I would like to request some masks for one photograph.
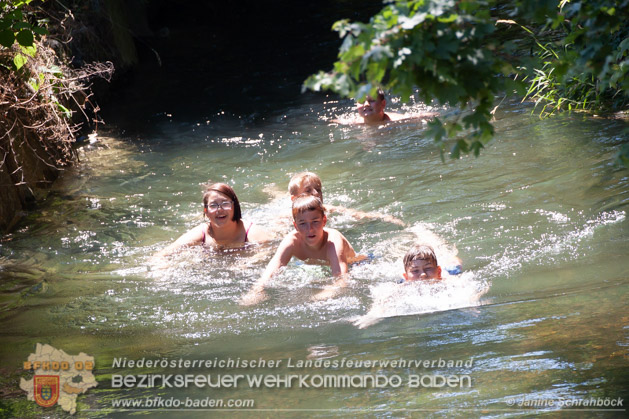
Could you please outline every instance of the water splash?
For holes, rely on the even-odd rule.
[[[374,303],[366,315],[352,319],[355,325],[361,329],[374,324],[383,318],[389,317],[427,313],[481,305],[481,297],[489,290],[490,284],[485,281],[475,279],[474,273],[468,272],[458,276],[446,277],[440,281],[420,281],[401,283],[391,283],[379,284],[371,288],[371,295]]]

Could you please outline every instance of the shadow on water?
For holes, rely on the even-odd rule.
[[[102,107],[105,121],[115,121],[116,126],[129,132],[144,134],[163,123],[195,120],[215,122],[216,116],[227,115],[240,119],[249,126],[263,124],[275,118],[281,118],[283,112],[305,104],[300,85],[309,75],[331,65],[336,56],[342,39],[331,28],[334,22],[341,19],[365,21],[382,7],[382,1],[324,0],[313,2],[275,1],[270,3],[250,0],[242,0],[237,3],[193,1],[180,3],[174,8],[171,2],[160,0],[151,2],[148,7],[147,26],[137,43],[140,64],[137,69],[122,76],[114,87],[115,96],[111,98],[113,103]],[[304,95],[312,100],[313,95]]]

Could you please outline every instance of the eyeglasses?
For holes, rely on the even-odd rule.
[[[228,210],[232,209],[233,205],[233,201],[224,201],[219,204],[217,203],[212,203],[206,206],[210,212],[214,212],[218,210],[220,208],[219,207],[224,210]]]

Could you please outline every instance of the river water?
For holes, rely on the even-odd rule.
[[[112,127],[80,145],[81,163],[58,182],[52,195],[15,233],[3,237],[0,247],[2,369],[14,374],[38,343],[47,343],[70,354],[86,353],[95,357],[99,386],[80,396],[79,417],[122,417],[148,411],[112,408],[112,401],[133,398],[254,400],[253,411],[234,410],[230,416],[333,417],[369,414],[380,417],[437,416],[534,416],[563,409],[582,415],[625,414],[609,406],[589,407],[575,404],[589,399],[614,400],[628,396],[629,298],[628,172],[612,165],[618,144],[626,140],[626,122],[572,114],[540,121],[528,105],[505,103],[496,114],[496,138],[479,156],[442,162],[422,120],[399,121],[379,128],[330,124],[329,119],[351,114],[351,102],[309,97],[263,116],[220,113],[190,120],[157,114],[150,129],[130,137]],[[221,180],[235,187],[246,219],[284,234],[289,229],[286,187],[292,173],[310,169],[321,176],[325,203],[390,215],[405,221],[404,227],[378,220],[356,220],[344,214],[330,214],[328,225],[340,230],[359,253],[372,255],[371,261],[352,268],[349,286],[332,300],[313,302],[309,298],[331,281],[328,268],[292,263],[270,284],[268,300],[254,307],[241,307],[236,301],[260,275],[280,237],[265,248],[220,255],[197,247],[174,257],[168,269],[149,269],[147,258],[201,221],[201,183]],[[257,386],[242,378],[237,387],[209,388],[112,388],[112,375],[148,373],[241,376],[297,376],[289,385],[268,381]],[[465,272],[438,284],[398,285],[404,252],[417,239],[436,242],[440,259],[458,252]],[[267,366],[251,368],[238,364],[213,367],[132,368],[119,363],[124,360],[266,361]],[[207,417],[213,410],[150,411],[161,417]],[[423,106],[393,103],[389,107],[404,114],[422,111]],[[351,385],[319,380],[350,376]],[[444,386],[439,377],[461,380]],[[58,407],[49,414],[64,415]],[[368,380],[379,376],[378,386]]]

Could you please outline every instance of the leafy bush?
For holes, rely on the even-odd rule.
[[[28,5],[33,0],[18,0],[16,1],[0,1],[0,45],[5,48],[11,48],[16,42],[20,46],[21,52],[16,54],[13,59],[13,69],[17,71],[21,69],[28,59],[27,56],[34,57],[37,51],[34,39],[38,36],[47,34],[47,30],[43,27],[30,22],[30,16],[23,11],[23,6]]]
[[[343,39],[333,70],[308,77],[303,86],[316,91],[324,89],[335,91],[343,96],[362,99],[368,94],[374,97],[378,87],[382,86],[407,101],[416,88],[424,101],[459,107],[465,111],[453,119],[443,122],[437,118],[430,123],[430,134],[444,152],[444,139],[456,138],[449,154],[454,158],[472,151],[476,156],[493,135],[491,120],[495,97],[516,94],[543,104],[541,114],[545,115],[566,109],[605,109],[613,111],[625,108],[629,99],[629,83],[627,79],[629,40],[629,1],[595,0],[586,1],[526,0],[499,1],[495,0],[398,0],[390,2],[366,24],[340,20],[332,27]]]

